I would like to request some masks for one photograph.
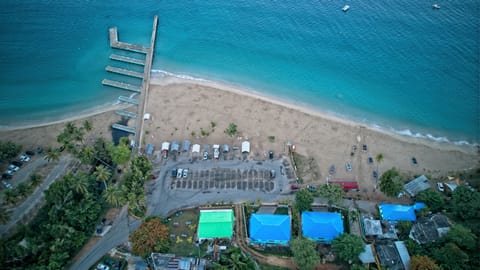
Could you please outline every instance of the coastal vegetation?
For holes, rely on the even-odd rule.
[[[294,205],[296,209],[299,213],[309,210],[311,207],[312,202],[313,204],[314,199],[313,195],[306,189],[301,189],[296,193],[295,198],[295,205]]]
[[[238,132],[237,128],[238,128],[236,124],[234,123],[230,123],[227,128],[226,128],[224,132],[231,137],[235,136]]]
[[[314,269],[315,265],[319,262],[320,258],[319,254],[316,250],[316,243],[308,239],[301,237],[291,240],[290,245],[293,255],[295,261],[300,269],[306,269],[304,270]]]
[[[157,217],[150,217],[145,220],[137,230],[131,234],[129,238],[132,245],[132,251],[137,255],[142,257],[146,257],[152,252],[165,253],[169,250],[170,242],[169,234],[169,230],[167,226],[163,224],[161,219]]]
[[[390,197],[397,197],[398,194],[402,191],[403,183],[404,180],[403,177],[397,169],[393,168],[389,170],[388,169],[385,173],[384,172],[380,178],[380,182],[379,186],[381,191]]]
[[[319,196],[327,199],[327,202],[329,206],[335,205],[339,206],[342,204],[342,200],[345,193],[345,191],[338,185],[330,185],[324,184],[326,185],[321,185],[318,189],[316,193]]]
[[[362,239],[358,236],[353,234],[345,233],[335,238],[332,243],[332,249],[340,259],[350,264],[353,262],[358,260],[358,256],[364,251],[364,245]]]
[[[0,141],[0,162],[7,162],[13,159],[19,154],[21,150],[21,146],[9,141],[3,142],[5,141]]]

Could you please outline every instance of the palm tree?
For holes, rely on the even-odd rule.
[[[384,158],[383,154],[382,153],[378,153],[375,157],[375,160],[377,164],[377,171],[378,173],[378,168],[379,164],[383,162]]]
[[[92,121],[86,120],[83,123],[83,128],[86,129],[84,130],[88,132],[92,130],[93,126],[91,122]]]
[[[8,189],[4,190],[4,201],[8,204],[15,204],[17,202],[18,198],[18,194],[16,190],[17,189]]]
[[[19,197],[24,198],[28,196],[30,192],[31,187],[25,183],[21,183],[16,187]]]
[[[40,174],[34,173],[30,175],[30,182],[31,186],[35,187],[41,184],[42,182],[42,176]]]
[[[7,209],[3,207],[0,207],[0,224],[4,224],[8,223],[8,222],[10,219],[10,212],[11,214],[10,210]]]
[[[95,178],[96,176],[97,181],[103,181],[105,188],[107,188],[107,184],[106,181],[110,179],[111,175],[111,173],[109,169],[105,166],[103,165],[99,165],[96,167],[96,171],[94,172]]]
[[[52,161],[58,161],[60,157],[60,153],[59,150],[55,149],[51,147],[48,147],[46,150],[44,158],[45,159],[49,162]]]
[[[72,180],[70,184],[73,189],[78,193],[84,195],[88,194],[88,187],[89,185],[88,180],[88,176],[84,174],[80,174],[77,176],[72,178]]]
[[[117,207],[124,203],[123,193],[121,189],[116,186],[112,186],[114,187],[107,188],[104,194],[103,195],[106,202],[115,207]]]

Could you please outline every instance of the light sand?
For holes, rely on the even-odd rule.
[[[478,167],[480,158],[473,146],[458,146],[378,132],[351,122],[325,115],[319,112],[250,92],[211,82],[198,82],[169,77],[152,80],[146,112],[151,113],[153,119],[145,121],[144,130],[147,134],[144,138],[145,143],[153,143],[159,146],[162,141],[183,140],[187,139],[194,143],[206,144],[223,143],[240,146],[242,140],[248,138],[252,148],[251,157],[255,159],[264,159],[268,150],[273,150],[277,155],[285,152],[286,141],[295,144],[298,153],[312,160],[310,166],[315,172],[305,175],[305,180],[312,183],[324,183],[331,163],[336,165],[337,172],[333,180],[357,180],[363,189],[373,190],[372,171],[377,168],[367,163],[367,158],[383,152],[384,160],[379,166],[380,173],[394,166],[407,174],[427,174],[435,177],[444,176],[453,172]],[[0,140],[11,140],[24,145],[25,149],[43,146],[56,145],[56,137],[63,127],[63,123],[48,126],[0,132]],[[88,117],[94,124],[94,133],[111,139],[110,128],[112,123],[117,121],[121,118],[111,111]],[[231,139],[223,132],[230,122],[238,126],[239,136]],[[353,158],[350,154],[353,144],[357,144],[359,148]],[[353,166],[352,172],[347,172],[344,165],[348,160]],[[369,150],[365,153],[360,150],[360,145],[366,143]],[[416,167],[410,162],[414,155],[419,163]],[[210,133],[208,136],[201,136],[201,128]],[[269,140],[269,136],[275,136],[274,143]],[[217,126],[212,131],[211,122]],[[80,118],[78,125],[82,123]]]

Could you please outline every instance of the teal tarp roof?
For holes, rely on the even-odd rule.
[[[313,240],[318,241],[323,241],[328,242],[332,241],[335,237],[344,232],[343,221],[340,213],[316,212],[302,212],[302,232],[304,236]]]
[[[419,210],[425,207],[425,204],[421,203],[417,203],[412,206],[407,205],[389,204],[380,204],[379,207],[380,214],[383,220],[400,221],[416,221],[416,217],[415,210]]]
[[[286,215],[260,214],[252,214],[250,220],[249,226],[250,238],[252,242],[261,243],[287,243],[290,239],[291,231],[290,220],[290,216]]]

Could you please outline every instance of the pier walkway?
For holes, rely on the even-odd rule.
[[[110,59],[122,62],[124,62],[139,65],[145,65],[145,61],[141,59],[133,58],[125,56],[115,54],[111,54],[110,57]]]
[[[109,79],[106,79],[102,80],[102,82],[103,86],[104,85],[118,88],[135,92],[140,93],[141,91],[141,87],[139,86],[134,85],[122,82],[110,80]]]
[[[110,66],[106,66],[106,70],[109,72],[115,73],[119,74],[143,79],[144,75],[143,73],[138,72],[125,69]]]
[[[117,61],[140,65],[144,66],[143,73],[122,68],[106,66],[106,71],[118,74],[142,79],[141,86],[131,84],[123,82],[106,79],[102,80],[103,85],[114,87],[121,89],[135,92],[141,94],[136,98],[123,96],[119,96],[117,100],[136,106],[136,112],[125,110],[118,110],[116,114],[135,120],[135,127],[128,126],[117,124],[112,125],[112,128],[124,131],[134,135],[135,146],[140,154],[142,149],[143,121],[143,117],[147,101],[151,68],[153,59],[155,42],[158,23],[158,16],[155,16],[153,21],[151,38],[149,47],[122,42],[118,41],[118,35],[117,28],[113,27],[109,29],[110,46],[115,49],[136,53],[145,54],[145,60],[116,54],[111,54],[110,59]]]

